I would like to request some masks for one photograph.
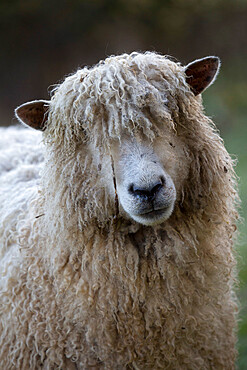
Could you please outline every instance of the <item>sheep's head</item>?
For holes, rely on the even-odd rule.
[[[193,107],[193,100],[199,107],[201,98],[195,98],[215,80],[219,67],[219,58],[209,57],[197,60],[184,67],[164,57],[151,53],[143,54],[133,53],[133,54],[110,58],[91,69],[84,68],[68,78],[57,88],[51,101],[35,101],[21,105],[16,110],[16,116],[22,123],[45,132],[46,142],[63,149],[68,154],[68,147],[73,147],[74,154],[81,149],[84,153],[84,158],[90,154],[94,171],[102,170],[100,187],[105,186],[106,191],[119,213],[124,217],[145,225],[154,225],[165,221],[170,217],[177,201],[183,198],[184,184],[189,175],[191,158],[189,153],[189,131],[181,134],[188,122],[183,121],[183,116],[195,115],[194,120],[199,120],[202,110]]]

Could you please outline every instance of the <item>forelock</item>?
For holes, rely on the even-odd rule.
[[[178,111],[176,96],[187,89],[184,77],[183,68],[166,57],[153,53],[143,53],[126,54],[110,57],[90,69],[86,67],[79,70],[74,74],[66,78],[64,82],[57,88],[51,102],[50,124],[53,126],[52,131],[56,130],[58,135],[64,135],[75,139],[74,136],[82,140],[85,135],[95,141],[96,145],[101,145],[111,138],[120,138],[123,130],[127,131],[132,134],[137,129],[141,131],[152,140],[158,133],[160,125],[166,124],[173,125],[171,114]],[[53,127],[57,125],[61,127]]]

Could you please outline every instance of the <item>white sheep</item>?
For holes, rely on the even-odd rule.
[[[40,131],[15,128],[1,129],[0,218],[0,369],[233,369],[235,360],[236,299],[234,291],[235,263],[232,238],[235,230],[237,193],[233,164],[212,122],[203,112],[200,93],[214,81],[219,68],[219,58],[207,57],[183,66],[155,53],[133,53],[108,58],[91,69],[83,68],[67,78],[55,91],[50,101],[33,101],[17,108],[16,115],[21,122],[43,132],[43,143]]]

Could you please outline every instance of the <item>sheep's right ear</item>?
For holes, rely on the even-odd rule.
[[[43,131],[48,118],[48,113],[50,102],[51,101],[40,100],[36,100],[34,101],[25,103],[21,105],[15,109],[15,114],[18,120],[23,124],[35,129]]]

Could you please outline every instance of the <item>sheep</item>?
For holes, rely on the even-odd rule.
[[[224,146],[212,120],[204,114],[201,93],[214,82],[220,67],[219,58],[213,56],[199,59],[185,66],[166,57],[153,52],[139,53],[135,52],[107,58],[91,68],[80,69],[55,87],[50,101],[38,100],[23,104],[16,109],[16,115],[20,122],[36,130],[9,128],[1,131],[2,150],[1,159],[2,172],[0,202],[2,209],[0,219],[1,228],[0,329],[0,369],[234,369],[235,355],[237,302],[235,293],[236,271],[233,243],[238,215],[238,197],[234,163]]]

